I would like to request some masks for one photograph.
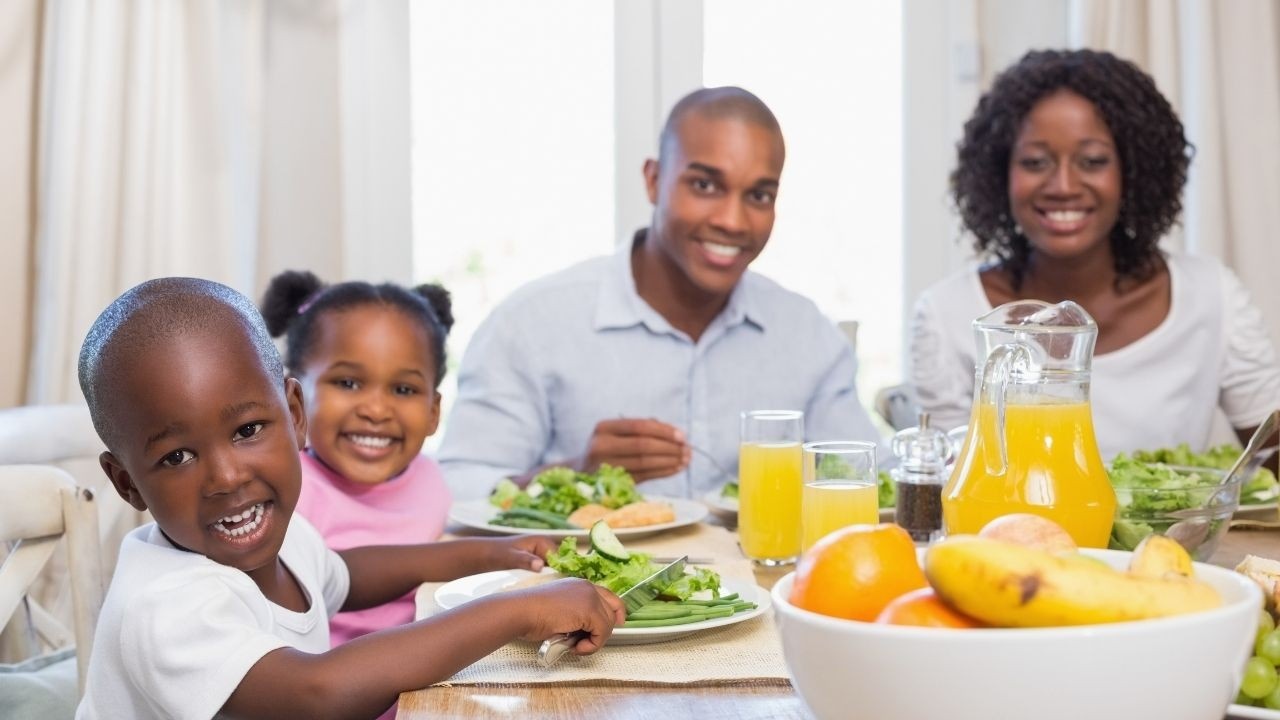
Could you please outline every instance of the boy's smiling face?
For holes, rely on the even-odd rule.
[[[102,455],[101,464],[122,497],[139,509],[149,509],[160,527],[173,544],[254,576],[256,571],[272,572],[299,494],[301,478],[298,450],[306,433],[301,392],[296,381],[275,379],[265,368],[244,327],[212,320],[209,332],[183,335],[137,355],[110,377],[114,397],[112,417],[117,446]]]

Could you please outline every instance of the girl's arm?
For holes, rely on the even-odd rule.
[[[574,648],[579,655],[597,651],[626,614],[618,596],[583,580],[565,579],[543,586],[486,597],[425,620],[369,634],[321,654],[308,654],[288,647],[272,651],[255,663],[221,709],[229,718],[373,718],[391,706],[402,692],[424,688],[443,680],[517,637],[537,642],[556,634],[583,631],[590,634]]]
[[[373,546],[354,548],[339,552],[350,572],[349,593],[341,611],[359,610],[380,605],[403,596],[424,582],[446,581],[482,572],[515,568],[536,571],[543,569],[545,555],[557,546],[551,539],[538,536],[517,536],[505,538],[476,538],[419,545]]]

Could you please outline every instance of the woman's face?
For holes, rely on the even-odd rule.
[[[1009,166],[1009,201],[1013,216],[1034,251],[1052,258],[1073,258],[1092,252],[1111,253],[1107,239],[1118,217],[1122,198],[1122,179],[1120,161],[1113,137],[1100,113],[1091,102],[1069,90],[1062,89],[1041,99],[1026,116],[1013,146]]]

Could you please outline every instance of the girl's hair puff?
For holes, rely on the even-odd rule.
[[[297,372],[304,364],[311,349],[316,321],[328,312],[337,312],[365,305],[381,305],[393,308],[420,322],[428,334],[435,365],[434,385],[437,389],[446,371],[445,340],[454,323],[450,294],[441,286],[434,284],[422,284],[411,289],[392,283],[373,284],[362,281],[351,281],[327,285],[311,272],[287,270],[272,278],[260,304],[267,328],[273,337],[286,336],[285,365],[293,372]]]

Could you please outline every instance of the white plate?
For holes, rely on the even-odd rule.
[[[585,537],[589,532],[585,529],[566,530],[521,528],[490,524],[499,509],[485,500],[473,500],[453,504],[449,516],[452,521],[471,528],[506,534],[536,534],[554,537]],[[708,511],[704,504],[685,499],[654,496],[645,496],[646,501],[670,503],[675,511],[675,521],[630,528],[615,528],[614,533],[620,537],[636,537],[696,523],[707,517]]]
[[[719,514],[731,516],[736,516],[739,508],[737,498],[723,496],[720,489],[715,489],[704,494],[701,499],[711,510]],[[880,508],[879,517],[882,522],[894,522],[894,508]]]
[[[728,617],[711,619],[685,625],[651,628],[615,628],[608,645],[631,645],[661,642],[709,629],[738,623],[760,616],[771,608],[772,601],[768,591],[749,582],[721,576],[721,589],[724,594],[738,593],[741,599],[757,603],[756,609],[738,613]],[[448,610],[472,600],[509,589],[516,585],[527,586],[534,573],[526,570],[503,570],[474,575],[450,582],[437,589],[434,596],[435,602],[441,609]],[[545,568],[542,573],[550,580],[560,577],[558,573]]]
[[[1227,717],[1233,720],[1237,718],[1252,720],[1280,720],[1280,711],[1270,709],[1263,707],[1247,706],[1235,704],[1231,704],[1228,708]]]
[[[1250,504],[1239,505],[1235,512],[1238,514],[1243,513],[1249,513],[1269,511],[1275,511],[1278,506],[1278,502],[1274,500],[1266,503]]]

